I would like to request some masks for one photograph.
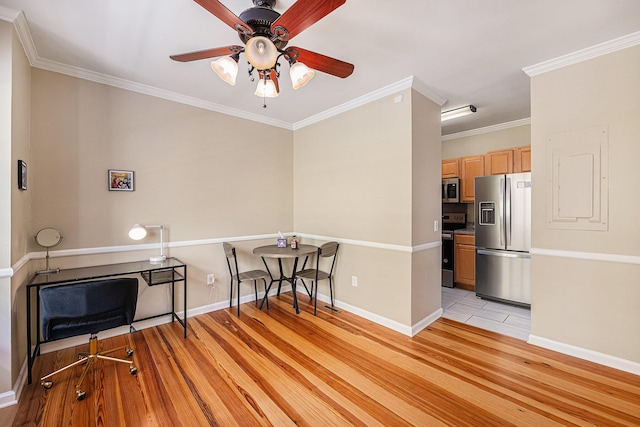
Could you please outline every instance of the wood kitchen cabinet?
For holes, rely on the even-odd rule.
[[[474,193],[475,177],[485,175],[485,168],[484,166],[485,158],[485,155],[471,156],[460,158],[461,178],[461,185],[460,202],[474,203]]]
[[[448,159],[442,160],[442,178],[460,178],[460,161],[459,157],[454,159]]]
[[[454,281],[458,287],[475,292],[475,236],[471,234],[454,234]]]
[[[485,154],[485,175],[496,175],[514,173],[514,149],[504,149],[506,150],[492,151]]]
[[[531,146],[524,146],[522,147],[518,147],[514,149],[514,173],[525,172],[531,172]]]

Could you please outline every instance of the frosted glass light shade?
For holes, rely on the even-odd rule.
[[[270,79],[261,79],[258,83],[257,88],[254,94],[259,97],[274,98],[278,96],[278,93],[274,82]]]
[[[238,72],[238,63],[234,58],[230,56],[226,56],[211,62],[211,67],[214,72],[225,82],[231,85],[235,85],[236,79]]]
[[[258,70],[267,70],[273,68],[277,60],[279,54],[277,48],[271,40],[263,36],[257,36],[252,38],[246,43],[245,50],[245,55],[249,63]]]
[[[293,87],[293,89],[297,89],[305,85],[314,77],[315,73],[316,72],[309,68],[303,63],[301,62],[297,62],[290,66],[290,75]]]

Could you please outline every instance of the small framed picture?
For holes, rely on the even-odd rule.
[[[21,160],[18,160],[17,173],[18,171],[18,189],[23,190],[27,190],[27,163]]]
[[[116,170],[108,169],[108,185],[109,191],[134,191],[134,172],[125,170]]]

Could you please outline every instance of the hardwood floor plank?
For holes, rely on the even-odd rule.
[[[189,318],[189,337],[184,340],[182,328],[175,322],[102,341],[101,349],[130,343],[135,351],[133,359],[140,372],[131,376],[126,365],[100,360],[91,378],[85,378],[87,399],[76,402],[74,389],[81,367],[59,375],[53,388],[45,391],[37,381],[24,388],[14,421],[15,426],[31,425],[224,426],[346,426],[453,425],[457,426],[500,425],[536,426],[569,425],[640,426],[640,377],[526,344],[522,341],[441,318],[411,339],[348,312],[320,309],[315,317],[307,297],[300,298],[301,313],[297,316],[291,306],[291,293],[270,298],[270,310],[258,310],[255,303],[242,304],[240,318],[235,315],[235,307]],[[78,351],[86,350],[86,345],[41,355],[34,366],[34,378],[74,360]]]

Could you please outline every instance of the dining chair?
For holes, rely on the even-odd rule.
[[[311,292],[314,293],[314,315],[317,315],[317,301],[318,281],[328,279],[330,291],[331,307],[334,307],[333,286],[333,273],[337,256],[337,252],[340,244],[336,242],[328,242],[318,248],[316,260],[316,268],[304,269],[296,273],[296,280],[301,279],[307,279],[311,281]],[[322,258],[326,259],[331,258],[329,271],[327,272],[320,269],[320,263]]]
[[[134,330],[132,326],[137,304],[138,290],[138,278],[119,278],[46,287],[39,290],[42,310],[41,314],[42,336],[44,341],[52,341],[79,335],[90,334],[89,345],[89,352],[79,353],[78,360],[42,377],[41,385],[48,390],[54,385],[50,378],[63,371],[81,364],[85,365],[83,370],[75,387],[76,399],[80,401],[86,397],[86,392],[81,389],[83,381],[92,363],[103,360],[125,363],[129,365],[130,374],[135,375],[138,371],[131,360],[115,358],[107,355],[123,349],[129,358],[134,354],[133,350],[127,346],[98,351],[98,332],[129,324],[131,333]]]
[[[267,287],[267,279],[271,280],[269,273],[267,271],[258,269],[241,272],[239,270],[236,251],[235,247],[229,243],[223,241],[223,247],[231,279],[230,282],[230,309],[232,306],[234,281],[237,281],[237,316],[240,317],[240,284],[244,281],[253,281],[256,301],[258,302],[257,283],[258,279],[264,282],[266,306],[269,310],[269,304],[267,296],[271,286],[271,282]]]

